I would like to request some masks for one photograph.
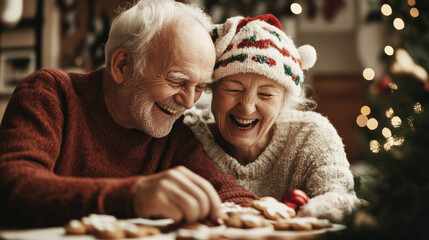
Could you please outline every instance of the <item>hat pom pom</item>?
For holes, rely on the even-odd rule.
[[[313,67],[316,61],[317,57],[316,50],[310,45],[304,45],[298,48],[299,55],[300,54],[302,62],[302,69],[305,70],[309,69]]]

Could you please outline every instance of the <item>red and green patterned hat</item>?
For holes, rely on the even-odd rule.
[[[222,78],[236,74],[252,72],[265,76],[278,82],[296,94],[300,93],[302,84],[304,80],[303,70],[311,68],[315,63],[317,57],[315,49],[311,45],[306,45],[296,48],[292,40],[284,32],[279,20],[271,14],[266,14],[254,18],[234,17],[227,19],[225,23],[216,26],[212,33],[212,38],[215,45],[216,53],[216,62],[213,75],[213,82],[217,81]]]

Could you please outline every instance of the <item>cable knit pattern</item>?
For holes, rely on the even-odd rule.
[[[311,198],[329,193],[332,199],[336,201],[331,194],[349,201],[342,201],[336,208],[341,214],[335,214],[330,219],[338,221],[356,205],[358,201],[353,190],[354,186],[353,179],[346,156],[343,143],[337,132],[327,118],[315,112],[291,111],[286,111],[281,115],[273,126],[274,132],[271,142],[255,161],[246,165],[242,165],[234,158],[225,152],[215,141],[207,125],[214,121],[207,110],[192,109],[185,114],[185,123],[189,125],[197,137],[204,145],[204,149],[212,160],[223,172],[233,175],[241,185],[251,192],[259,196],[273,196],[279,201],[287,191],[294,189],[301,189]],[[322,215],[322,213],[317,213],[312,209],[312,205],[317,205],[322,202],[315,200],[305,206],[307,215]],[[334,202],[331,207],[336,206]]]

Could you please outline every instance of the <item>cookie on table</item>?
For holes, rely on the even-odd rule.
[[[149,226],[138,225],[125,221],[122,220],[118,222],[118,223],[121,229],[123,229],[125,233],[126,238],[138,238],[150,236],[160,234],[161,232],[157,227]]]
[[[176,231],[176,240],[197,240],[210,239],[210,231],[209,227],[203,224],[199,223],[194,223],[192,224],[188,224],[184,225]]]
[[[66,225],[64,227],[67,235],[80,235],[89,234],[93,235],[98,238],[103,239],[114,239],[133,238],[137,238],[155,235],[161,233],[159,228],[150,226],[137,225],[123,220],[119,220],[113,216],[107,215],[91,214],[91,215],[84,217],[80,220],[72,220]]]
[[[273,223],[272,224],[275,230],[281,230],[279,231],[288,230],[292,230],[291,222],[290,224],[289,222],[282,219],[280,219],[278,220]]]
[[[227,215],[230,216],[232,216],[238,213],[253,213],[257,214],[260,212],[252,207],[243,207],[233,202],[225,202],[221,204],[221,211]]]
[[[73,220],[72,220],[64,226],[66,235],[83,235],[87,233],[87,229],[86,226],[80,221],[75,219]]]
[[[287,219],[280,219],[273,223],[274,229],[277,230],[286,230],[303,231],[307,231],[317,229],[327,228],[332,227],[332,225],[328,220],[324,219],[318,219],[314,217],[295,217],[297,218]]]
[[[104,239],[118,239],[125,238],[126,236],[125,231],[119,224],[119,222],[112,219],[104,219],[103,217],[96,215],[92,215],[91,217],[90,215],[91,222],[93,229],[93,233],[97,238]]]
[[[296,213],[294,209],[276,200],[275,198],[271,197],[263,197],[262,199],[256,200],[252,202],[253,207],[263,213],[265,217],[271,220],[284,219],[288,219],[292,218],[296,216]]]
[[[313,222],[311,222],[313,229],[318,229],[329,228],[333,226],[332,223],[328,222],[330,221],[326,219],[317,219],[317,221]]]
[[[223,219],[224,223],[227,227],[238,228],[258,228],[270,226],[270,225],[267,221],[262,215],[253,213],[237,213],[233,215]]]
[[[96,214],[91,214],[88,216],[86,216],[81,219],[81,221],[85,226],[88,234],[94,234],[94,224],[97,224],[101,222],[116,222],[119,220],[115,217],[110,215]]]

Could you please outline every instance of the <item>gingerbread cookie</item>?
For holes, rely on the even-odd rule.
[[[67,235],[83,235],[87,233],[87,229],[86,227],[81,221],[77,220],[72,220],[67,224],[65,226],[65,231]]]
[[[332,225],[328,220],[324,219],[318,219],[314,217],[295,217],[297,218],[287,219],[280,219],[273,223],[274,229],[277,230],[284,230],[305,231],[332,227]]]
[[[283,219],[287,219],[292,218],[296,216],[296,214],[295,210],[280,202],[275,199],[276,198],[270,197],[264,197],[259,200],[257,200],[253,201],[253,207],[263,213],[265,217],[271,220]]]
[[[270,226],[270,225],[262,215],[249,212],[250,213],[236,213],[231,216],[228,217],[223,219],[225,225],[229,227],[236,228],[257,228]]]
[[[210,237],[210,232],[209,227],[204,225],[204,224],[199,223],[196,223],[192,224],[188,224],[183,226],[177,230],[176,235],[176,240],[198,240],[209,239]]]
[[[138,238],[155,235],[160,234],[161,232],[158,228],[151,226],[145,226],[133,224],[129,222],[125,221],[119,221],[119,225],[125,232],[126,238]]]
[[[114,239],[133,238],[137,238],[149,236],[159,234],[160,230],[156,227],[148,226],[137,225],[126,221],[116,219],[114,216],[106,215],[91,214],[91,215],[84,217],[80,220],[72,220],[64,227],[67,235],[76,235],[91,234],[101,239]]]

